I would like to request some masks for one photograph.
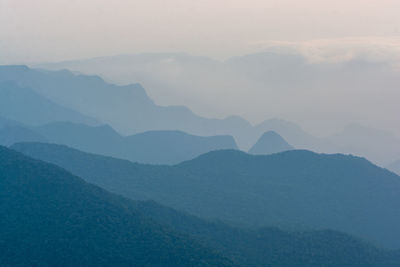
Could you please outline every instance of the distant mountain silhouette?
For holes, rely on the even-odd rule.
[[[0,128],[0,145],[7,146],[9,146],[15,143],[22,142],[47,142],[47,139],[41,135],[34,131],[26,127],[22,126],[14,126],[10,127]]]
[[[231,262],[184,236],[155,223],[145,215],[130,201],[92,185],[56,166],[28,158],[18,153],[0,146],[0,191],[1,199],[0,238],[0,266],[7,266],[231,266]]]
[[[151,131],[124,137],[120,135],[109,126],[104,125],[100,126],[92,127],[81,124],[59,122],[33,128],[34,131],[46,138],[49,142],[66,145],[72,147],[88,152],[117,157],[130,160],[134,162],[158,164],[176,164],[186,160],[192,159],[202,154],[213,150],[224,149],[238,149],[234,140],[231,136],[214,136],[204,137],[191,135],[178,131]]]
[[[369,107],[372,100],[387,104],[386,110],[397,110],[397,102],[390,100],[399,98],[397,87],[400,83],[400,77],[397,70],[388,64],[367,59],[363,55],[347,60],[333,61],[327,58],[315,61],[295,49],[285,49],[281,47],[271,47],[262,52],[233,57],[224,61],[178,53],[157,53],[129,54],[44,64],[38,65],[44,68],[56,70],[65,68],[83,73],[100,75],[108,80],[124,84],[139,82],[149,91],[157,103],[179,103],[192,108],[195,112],[209,116],[235,112],[241,114],[258,115],[255,111],[263,111],[272,114],[286,113],[287,118],[312,121],[321,128],[328,128],[327,133],[338,131],[337,127],[360,120],[360,116],[355,116],[353,107],[357,106],[367,123],[376,124],[385,124],[393,129],[400,123],[394,112],[375,112]],[[244,133],[250,140],[241,137],[235,132],[218,132],[218,134],[229,134],[234,136],[240,148],[247,151],[265,131],[273,130],[277,132],[290,144],[299,149],[308,149],[314,151],[328,153],[340,152],[363,156],[384,167],[395,159],[392,152],[396,149],[395,157],[400,154],[400,147],[395,147],[390,139],[345,138],[322,140],[300,132],[292,128],[290,132],[275,128],[256,129],[256,134]],[[174,128],[195,134],[204,135],[200,132],[191,132],[187,129]],[[319,97],[320,88],[324,88],[324,98]],[[367,93],[362,99],[358,98],[360,91]],[[344,145],[335,141],[344,140]],[[207,135],[217,135],[208,131]],[[379,81],[385,81],[384,87]],[[229,95],[229,101],[220,101],[225,100]],[[370,135],[365,131],[364,136]],[[347,103],[344,107],[343,100]]]
[[[94,120],[70,109],[58,105],[35,92],[31,89],[26,87],[21,87],[12,82],[0,82],[0,116],[10,121],[15,121],[29,125],[38,125],[56,121],[68,121],[93,124],[98,123]]]
[[[124,86],[113,85],[105,82],[98,76],[78,75],[66,70],[58,71],[50,71],[31,69],[25,66],[0,66],[0,81],[6,81],[11,80],[21,86],[26,86],[47,97],[56,103],[97,119],[110,125],[118,131],[126,135],[153,130],[177,130],[196,135],[206,136],[223,135],[233,135],[239,146],[247,150],[265,130],[256,128],[239,116],[230,116],[224,119],[210,119],[198,116],[185,106],[158,106],[148,97],[143,87],[137,83]]]
[[[354,156],[317,154],[309,151],[296,150],[265,156],[255,156],[233,150],[225,150],[210,152],[192,160],[173,166],[157,166],[136,164],[126,161],[89,154],[61,146],[42,144],[23,143],[14,145],[13,148],[35,158],[54,163],[91,182],[117,193],[136,199],[152,199],[161,203],[193,214],[205,218],[214,218],[234,223],[255,226],[278,225],[284,227],[312,229],[332,229],[352,234],[387,247],[400,248],[399,234],[400,214],[397,212],[400,201],[400,177],[365,160]]]
[[[239,116],[230,116],[224,119],[211,119],[199,116],[184,106],[163,106],[157,105],[148,96],[144,88],[138,84],[133,84],[121,86],[110,84],[99,77],[72,73],[66,70],[56,71],[50,71],[31,69],[25,66],[0,66],[0,81],[12,81],[22,87],[28,87],[59,105],[72,109],[110,125],[124,136],[147,131],[160,130],[182,131],[190,134],[203,136],[226,135],[233,135],[240,149],[247,151],[265,131],[274,131],[278,133],[290,144],[299,149],[309,149],[317,152],[332,153],[349,153],[367,158],[377,164],[385,166],[394,160],[400,152],[399,138],[365,127],[346,127],[343,132],[329,137],[317,138],[305,132],[302,128],[295,124],[281,119],[269,119],[254,126]],[[58,119],[58,121],[77,121],[70,119]],[[254,61],[257,57],[251,57],[245,60]],[[16,121],[27,123],[25,118]],[[22,113],[26,109],[17,109]],[[267,60],[272,55],[266,55]],[[257,78],[264,79],[265,75]],[[10,109],[6,104],[5,109]],[[262,59],[263,65],[266,60]],[[87,122],[78,121],[87,124]]]
[[[291,122],[276,118],[268,119],[259,124],[254,126],[256,132],[261,134],[260,136],[266,132],[271,131],[275,131],[290,144],[299,149],[309,149],[315,151],[322,151],[326,149],[326,145],[323,139],[317,138],[306,132],[298,125],[292,122]]]
[[[270,154],[277,153],[294,149],[294,147],[288,144],[279,134],[274,131],[267,131],[269,132],[265,132],[249,151],[250,154],[266,155]]]
[[[397,161],[396,161],[388,165],[387,168],[388,169],[394,172],[399,175],[400,175],[400,160],[399,160]]]

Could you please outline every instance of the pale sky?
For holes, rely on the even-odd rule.
[[[144,0],[140,1],[126,0],[0,0],[0,64],[64,60],[127,53],[158,52],[183,52],[223,59],[229,57],[258,51],[271,42],[301,43],[313,40],[330,40],[334,43],[345,38],[360,40],[368,45],[377,39],[384,48],[387,40],[389,48],[400,34],[400,0],[234,0]]]
[[[400,70],[400,0],[194,0],[51,0],[0,0],[0,64],[30,64],[124,54],[136,54],[150,52],[181,52],[223,60],[232,57],[273,49],[299,52],[312,62],[329,61],[345,61],[355,57],[383,61]],[[149,94],[159,104],[183,104],[191,108],[198,114],[211,117],[232,114],[238,114],[254,122],[273,116],[281,116],[300,123],[312,131],[318,132],[327,128],[319,122],[326,122],[328,115],[312,118],[311,114],[333,114],[328,122],[335,127],[334,119],[344,124],[344,118],[400,134],[398,101],[400,93],[396,74],[391,74],[390,82],[383,78],[377,82],[372,78],[371,84],[380,83],[376,86],[356,81],[346,84],[347,80],[342,77],[335,77],[345,85],[330,86],[331,82],[321,85],[313,95],[308,95],[294,85],[282,92],[266,85],[256,86],[252,83],[242,83],[234,77],[216,77],[213,72],[206,76],[207,70],[197,74],[196,83],[182,73],[173,84],[166,83],[174,78],[169,76],[159,89],[135,78],[130,82],[143,82]],[[222,103],[219,96],[228,94],[236,99]],[[282,109],[282,103],[286,103],[288,99],[293,99],[293,103]],[[349,102],[347,110],[343,110],[343,99]],[[310,112],[302,114],[305,108],[310,108]],[[360,91],[364,102],[360,104]],[[168,84],[172,89],[167,92]],[[348,99],[350,93],[355,96]]]

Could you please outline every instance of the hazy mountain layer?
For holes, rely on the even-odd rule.
[[[0,66],[0,81],[11,80],[22,86],[28,86],[57,103],[98,119],[126,134],[130,134],[152,130],[179,130],[193,134],[206,136],[213,135],[234,135],[238,142],[250,146],[252,140],[248,137],[254,135],[251,125],[243,119],[238,117],[231,117],[224,119],[209,119],[198,116],[184,106],[158,106],[149,98],[141,85],[135,84],[124,86],[113,85],[105,82],[98,76],[77,75],[65,70],[56,72],[31,69],[25,66]]]
[[[249,151],[250,154],[266,155],[270,154],[277,153],[294,149],[294,147],[288,144],[280,135],[273,131],[269,131],[269,132],[264,133],[256,143]]]
[[[180,53],[152,53],[130,54],[45,64],[39,66],[49,69],[68,69],[89,74],[96,74],[116,83],[128,84],[134,82],[140,82],[156,102],[164,105],[179,104],[192,108],[195,112],[204,116],[222,116],[228,114],[236,114],[260,121],[267,117],[281,117],[298,123],[314,131],[320,132],[324,135],[333,133],[347,124],[354,123],[370,125],[376,128],[392,129],[393,133],[399,133],[400,118],[394,114],[399,114],[397,100],[400,96],[397,89],[400,82],[397,68],[393,68],[390,62],[368,59],[366,55],[350,56],[336,60],[325,54],[322,58],[311,58],[296,49],[286,49],[278,46],[266,48],[263,52],[233,57],[223,61]],[[371,109],[375,105],[385,106],[385,108]],[[307,51],[312,54],[317,51]]]
[[[34,157],[57,164],[93,183],[112,191],[137,199],[152,199],[166,205],[206,218],[215,218],[234,223],[256,226],[278,225],[286,227],[313,229],[334,229],[355,235],[388,247],[400,248],[398,237],[399,233],[400,214],[398,205],[400,198],[400,177],[365,160],[354,156],[317,154],[307,151],[291,151],[265,156],[254,156],[231,150],[211,152],[194,159],[175,166],[156,166],[136,164],[126,161],[84,153],[62,146],[39,144],[16,144],[13,148]]]
[[[12,127],[0,128],[0,145],[7,146],[9,146],[15,143],[22,142],[47,142],[47,139],[41,135],[34,131],[26,127],[22,126],[14,126]]]
[[[90,118],[70,109],[61,106],[40,95],[31,89],[26,87],[21,87],[13,82],[0,82],[0,116],[5,119],[18,122],[29,125],[39,125],[56,121],[68,121],[81,123],[96,124],[95,120]],[[0,74],[3,67],[0,66]]]
[[[119,86],[104,82],[100,77],[76,74],[66,70],[58,71],[48,71],[31,69],[25,66],[0,66],[0,81],[6,81],[11,80],[21,86],[30,88],[58,104],[69,108],[108,124],[125,135],[154,130],[164,130],[183,131],[190,134],[203,136],[226,135],[232,135],[240,148],[246,151],[251,148],[262,134],[267,131],[275,131],[280,135],[290,144],[299,149],[309,149],[317,152],[332,153],[349,153],[367,158],[377,164],[385,166],[397,158],[400,152],[399,138],[384,132],[365,127],[347,127],[341,133],[325,138],[317,138],[307,133],[298,125],[279,119],[270,119],[254,126],[239,116],[231,116],[224,119],[209,119],[197,115],[185,106],[160,106],[156,104],[147,95],[143,87],[138,84]],[[266,64],[266,59],[260,54],[261,65]],[[27,110],[24,108],[16,110],[24,115]],[[248,57],[249,62],[256,61],[256,57]],[[327,115],[323,121],[328,123],[331,121]],[[313,112],[317,114],[323,116],[323,112]],[[20,121],[25,122],[27,118],[22,117]],[[252,75],[256,75],[257,71],[251,71]],[[218,99],[227,99],[222,96],[218,96]],[[71,119],[58,119],[60,120],[75,121]],[[296,99],[294,92],[291,98]],[[230,93],[223,94],[230,97]],[[45,119],[50,114],[45,114]],[[346,119],[350,114],[345,114]],[[6,106],[5,109],[13,109]]]
[[[141,133],[125,137],[121,136],[109,126],[102,126],[92,127],[80,124],[68,123],[61,123],[53,123],[34,128],[35,131],[46,138],[49,142],[53,143],[62,144],[79,149],[83,151],[116,157],[130,160],[134,162],[158,164],[176,164],[186,160],[192,159],[202,154],[213,150],[224,149],[238,149],[234,140],[231,136],[214,136],[204,137],[191,135],[178,131],[153,131]]]

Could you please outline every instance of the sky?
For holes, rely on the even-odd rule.
[[[0,63],[56,61],[128,53],[157,52],[183,52],[223,59],[233,56],[256,52],[273,43],[290,43],[294,44],[322,40],[326,43],[337,43],[344,39],[361,40],[361,46],[379,42],[382,46],[400,43],[396,39],[400,34],[400,1],[396,0],[243,0],[149,0],[143,1],[125,0],[0,0]]]
[[[33,64],[123,54],[136,54],[152,52],[184,52],[192,55],[209,57],[221,61],[236,56],[272,50],[300,53],[312,63],[347,61],[359,57],[373,62],[386,63],[400,72],[400,0],[186,0],[33,0],[0,0],[0,64]],[[210,82],[202,76],[197,86],[188,87],[194,82],[181,80],[173,81],[181,85],[177,93],[172,91],[162,92],[166,88],[145,88],[158,104],[185,104],[198,113],[209,117],[238,114],[255,123],[269,116],[278,116],[283,112],[290,112],[287,117],[303,124],[316,125],[316,121],[326,121],[326,115],[321,115],[314,120],[309,116],[319,116],[328,105],[331,119],[341,121],[353,112],[355,120],[365,123],[374,120],[371,124],[400,135],[399,120],[400,109],[397,104],[400,94],[397,78],[392,76],[387,88],[382,89],[381,85],[373,86],[374,80],[367,87],[355,80],[351,89],[342,85],[317,88],[308,95],[293,87],[291,91],[278,92],[274,86],[265,89],[265,83],[258,87],[251,82],[235,82],[238,88],[232,94],[231,82],[226,83],[224,76],[214,78],[210,72]],[[223,103],[219,101],[226,92],[231,93],[232,101]],[[296,94],[287,110],[282,111],[282,104]],[[344,111],[342,100],[349,95],[354,96],[346,100],[349,108]],[[325,128],[308,126],[315,132]],[[360,94],[363,100],[362,106],[358,103]],[[301,115],[305,109],[311,110]]]

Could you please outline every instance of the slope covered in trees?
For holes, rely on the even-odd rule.
[[[298,229],[333,229],[359,236],[377,244],[399,249],[400,245],[398,238],[400,218],[397,205],[400,201],[400,177],[386,170],[380,168],[361,158],[343,155],[328,155],[298,150],[265,156],[253,156],[239,151],[229,150],[210,152],[190,161],[174,166],[157,166],[137,164],[122,160],[84,153],[64,146],[25,143],[12,146],[17,150],[37,158],[57,164],[92,183],[97,184],[111,191],[136,199],[151,199],[165,205],[185,211],[204,218],[220,219],[229,222],[253,226],[263,226],[276,225]]]
[[[56,166],[29,158],[6,148],[0,146],[0,214],[0,266],[7,266],[196,266],[231,266],[230,261],[184,236],[169,230],[147,218],[128,200],[112,194],[100,188],[86,183],[81,179]]]

